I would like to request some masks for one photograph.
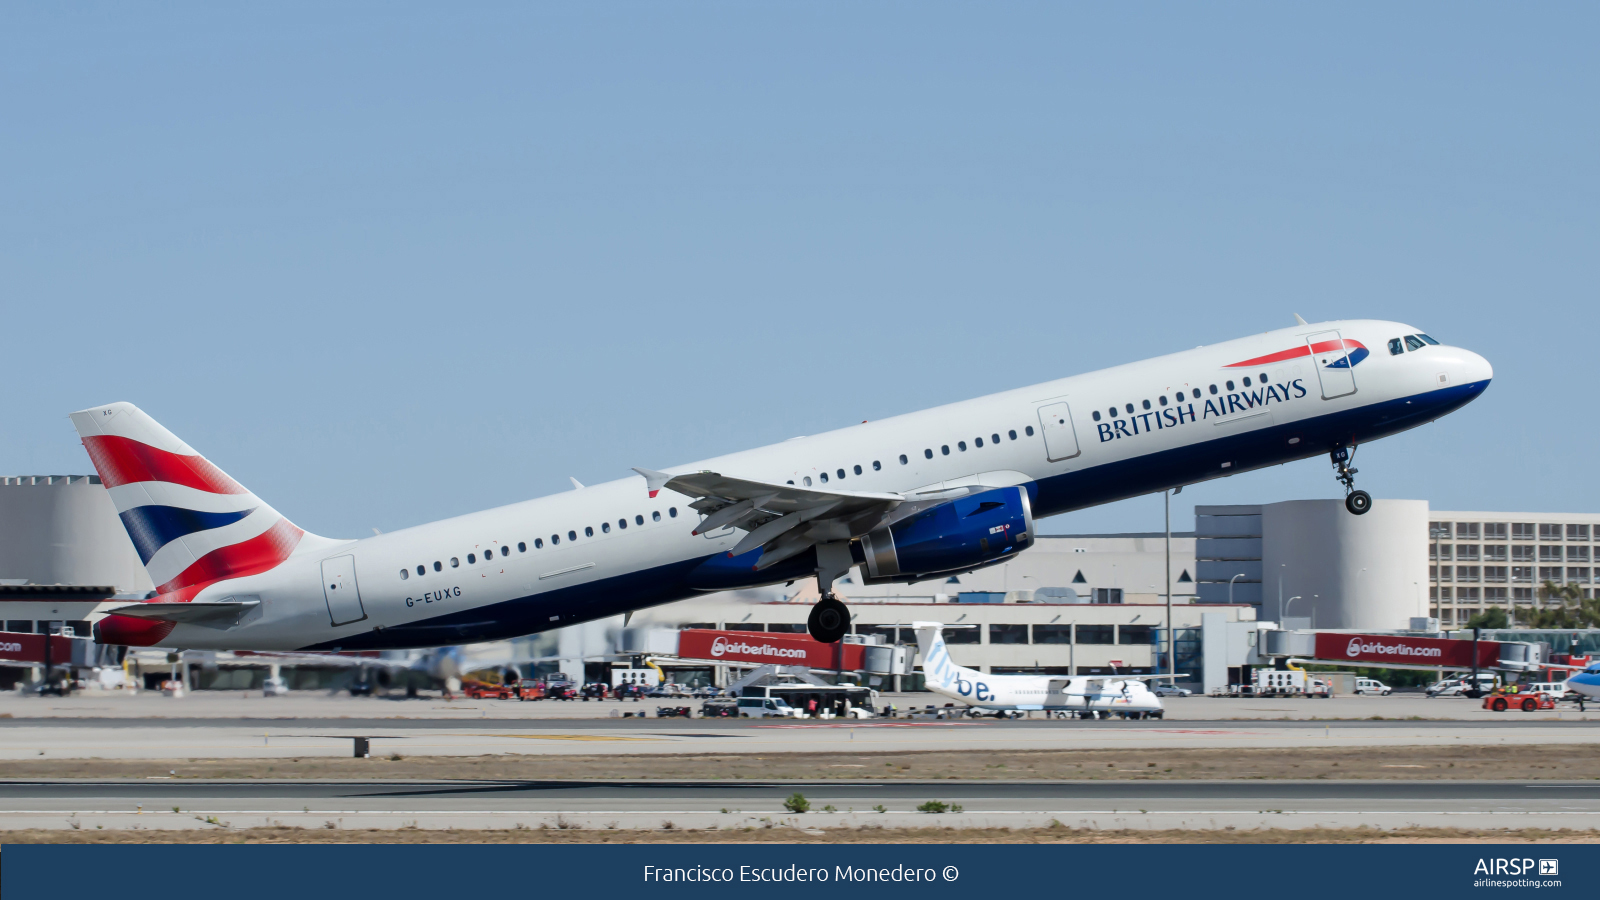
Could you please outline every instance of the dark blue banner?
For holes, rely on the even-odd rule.
[[[520,845],[7,845],[0,852],[0,889],[7,900],[55,900],[65,892],[110,890],[120,900],[168,900],[195,890],[234,900],[302,900],[382,896],[524,896],[566,891],[575,897],[603,895],[636,898],[760,898],[882,896],[968,898],[1002,891],[1011,900],[1028,891],[1049,899],[1063,895],[1121,898],[1159,891],[1183,898],[1235,898],[1254,895],[1367,900],[1461,897],[1484,892],[1591,892],[1600,887],[1600,847],[1589,845],[961,845],[771,844]]]

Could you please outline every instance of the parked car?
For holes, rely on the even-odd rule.
[[[266,678],[263,683],[263,696],[267,697],[287,695],[290,690],[285,679],[280,676]]]
[[[798,711],[781,698],[765,697],[743,697],[736,699],[740,717],[762,718],[767,717],[794,717],[798,715]]]
[[[1191,696],[1193,692],[1191,689],[1181,687],[1171,684],[1159,684],[1152,688],[1152,692],[1161,697],[1173,696],[1176,697],[1184,697]]]
[[[738,717],[740,712],[737,700],[733,698],[711,698],[701,704],[701,717]]]
[[[1356,678],[1354,691],[1357,695],[1374,694],[1386,696],[1392,693],[1391,687],[1377,680],[1368,678]]]
[[[1427,687],[1426,697],[1461,697],[1470,696],[1469,676],[1452,676]],[[1499,677],[1492,673],[1479,673],[1477,690],[1481,695],[1492,691],[1499,683]]]
[[[1534,683],[1524,686],[1524,689],[1533,692],[1542,692],[1557,700],[1575,700],[1580,696],[1577,692],[1569,689],[1565,681],[1559,682],[1550,682]]]

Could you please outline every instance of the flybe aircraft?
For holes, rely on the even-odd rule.
[[[817,578],[821,595],[808,621],[812,637],[834,643],[849,630],[848,610],[830,591],[834,581],[856,566],[865,582],[916,582],[1003,562],[1033,544],[1036,518],[1315,456],[1329,457],[1353,515],[1365,513],[1373,500],[1355,487],[1352,457],[1358,445],[1429,422],[1474,400],[1490,383],[1492,368],[1482,357],[1397,322],[1357,320],[1305,324],[661,470],[640,466],[627,478],[357,540],[308,534],[134,405],[120,402],[72,413],[73,423],[156,587],[147,601],[110,608],[94,629],[102,643],[200,649],[396,649],[484,641],[534,633],[711,592]]]
[[[926,686],[930,691],[958,700],[974,708],[998,711],[1054,711],[1085,718],[1102,718],[1117,715],[1127,718],[1163,718],[1163,706],[1159,698],[1142,680],[1099,677],[1063,677],[989,674],[955,665],[950,658],[942,633],[943,624],[935,622],[912,622],[918,642]]]

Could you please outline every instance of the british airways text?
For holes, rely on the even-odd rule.
[[[1194,402],[1142,413],[1130,414],[1127,419],[1117,419],[1097,424],[1100,441],[1105,442],[1212,418],[1218,418],[1303,397],[1309,393],[1300,378],[1283,385],[1265,385],[1254,390],[1233,392],[1220,397],[1208,398],[1198,411]]]

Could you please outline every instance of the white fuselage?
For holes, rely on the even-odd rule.
[[[950,658],[940,623],[918,622],[913,624],[917,635],[926,689],[977,708],[1001,711],[1059,711],[1082,713],[1101,713],[1143,717],[1150,714],[1160,715],[1163,707],[1159,697],[1141,680],[1099,676],[1038,676],[989,674],[956,665]]]
[[[1436,345],[1391,356],[1386,342],[1419,331],[1399,323],[1347,320],[1275,331],[679,466],[672,474],[710,470],[755,481],[912,495],[967,483],[1026,486],[1037,518],[1314,455],[1423,424],[1472,400],[1492,376],[1487,362],[1468,350]],[[308,541],[282,564],[262,574],[218,581],[193,599],[259,598],[261,612],[228,629],[180,623],[163,645],[226,649],[372,649],[464,643],[531,633],[689,597],[700,591],[691,575],[696,565],[735,546],[742,534],[729,528],[703,537],[691,533],[699,519],[684,496],[665,489],[652,498],[643,478],[631,477],[354,541]],[[1240,367],[1239,363],[1306,346],[1308,335],[1337,331],[1371,351],[1339,372],[1320,365],[1314,354]],[[332,625],[324,563],[349,556],[363,619]],[[754,573],[751,586],[796,577]],[[990,691],[1009,690],[991,676]],[[1006,701],[1027,709],[1023,695]]]

